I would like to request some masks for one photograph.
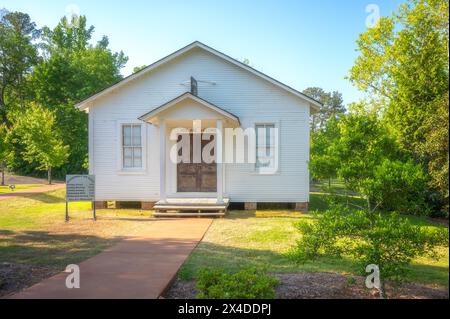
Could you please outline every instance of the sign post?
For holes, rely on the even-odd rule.
[[[66,178],[66,222],[70,221],[69,220],[69,214],[68,210],[69,206],[69,202],[77,202],[88,201],[92,202],[93,206],[93,216],[94,222],[96,219],[95,196],[95,175],[67,175]]]

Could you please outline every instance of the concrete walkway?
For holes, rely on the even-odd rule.
[[[31,195],[34,194],[39,193],[43,193],[56,190],[61,189],[65,187],[65,184],[61,184],[45,185],[32,188],[22,191],[16,191],[9,193],[4,194],[0,194],[0,201],[3,200],[14,198]]]
[[[11,297],[15,299],[47,299],[51,298],[62,299],[94,299],[105,298],[151,299],[158,298],[167,289],[180,267],[205,234],[213,220],[197,218],[195,219],[161,219],[150,221],[155,224],[150,227],[148,235],[126,239],[101,253],[79,264],[80,268],[80,289],[67,289],[65,285],[66,278],[69,274],[64,272],[43,281]]]

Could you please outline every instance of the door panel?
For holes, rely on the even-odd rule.
[[[193,134],[190,135],[191,143],[191,153],[190,155],[191,163],[181,163],[177,164],[177,192],[217,192],[217,167],[216,163],[192,163],[193,159]],[[207,141],[202,140],[202,150],[211,141],[205,140]]]
[[[204,167],[204,166],[200,168],[199,178],[200,186],[200,192],[216,192],[217,190],[217,178],[216,165],[215,163],[213,164],[203,164],[211,167]]]

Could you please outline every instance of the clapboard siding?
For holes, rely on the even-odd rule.
[[[159,130],[147,123],[146,171],[138,175],[123,175],[118,170],[118,140],[120,136],[117,128],[119,122],[134,121],[140,116],[183,93],[189,89],[188,83],[181,85],[193,76],[198,80],[215,82],[216,85],[199,82],[199,96],[238,116],[243,127],[253,127],[256,122],[277,122],[280,129],[280,168],[278,173],[273,175],[256,175],[253,164],[225,164],[225,191],[232,201],[287,202],[308,202],[309,184],[308,164],[309,154],[309,106],[307,102],[280,88],[212,54],[197,48],[169,62],[147,74],[110,93],[95,100],[89,108],[93,136],[90,148],[91,172],[97,176],[97,200],[157,200],[159,195]]]

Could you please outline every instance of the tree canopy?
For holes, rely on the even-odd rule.
[[[322,88],[316,87],[310,87],[302,91],[303,93],[322,103],[323,105],[319,112],[311,117],[310,125],[313,132],[324,127],[327,121],[332,118],[336,119],[341,115],[345,113],[346,109],[343,103],[343,98],[341,93],[337,91],[329,92],[325,92]]]
[[[68,146],[63,144],[60,131],[57,127],[53,112],[40,106],[33,104],[19,117],[15,121],[14,125],[15,131],[25,146],[24,159],[29,162],[38,164],[37,168],[48,172],[48,181],[50,185],[52,181],[51,170],[64,164],[67,160],[69,154],[69,150]]]
[[[398,142],[401,149],[409,153],[415,162],[419,163],[427,170],[430,177],[430,187],[439,193],[444,203],[448,208],[448,145],[448,125],[443,124],[448,117],[449,53],[449,0],[411,0],[400,6],[399,10],[388,17],[382,17],[377,25],[361,34],[357,42],[359,55],[350,71],[349,79],[357,88],[366,92],[369,97],[369,110],[377,112],[389,132]]]
[[[46,27],[39,31],[28,15],[20,12],[6,12],[2,12],[0,24],[0,116],[3,122],[10,124],[11,120],[26,112],[30,105],[36,104],[53,113],[55,125],[60,131],[61,144],[68,146],[69,152],[67,161],[54,172],[60,177],[67,173],[80,173],[84,171],[88,148],[87,133],[87,114],[74,108],[74,104],[122,79],[121,71],[128,59],[123,52],[112,52],[109,48],[109,39],[105,36],[95,44],[91,42],[95,30],[94,26],[88,26],[86,17],[73,16],[70,20],[64,16],[54,28]],[[23,142],[16,138],[11,138],[12,143],[11,147],[12,157],[7,166],[19,173],[29,174],[42,167],[36,153],[25,156],[27,148]],[[13,127],[10,135],[18,137]],[[35,155],[35,161],[29,161]]]
[[[415,153],[425,141],[423,126],[425,121],[435,111],[435,101],[440,99],[448,90],[449,81],[448,38],[448,0],[412,0],[402,5],[396,13],[389,17],[382,17],[377,27],[369,29],[360,36],[357,43],[360,54],[350,72],[349,80],[358,88],[369,93],[372,98],[378,102],[373,104],[381,106],[385,120],[404,148]]]
[[[34,41],[39,37],[40,31],[36,28],[36,24],[32,22],[28,14],[17,12],[9,12],[3,9],[0,13],[0,118],[3,123],[8,123],[7,113],[14,102],[23,108],[24,104],[24,98],[27,82],[27,77],[31,72],[33,66],[39,62],[38,47]]]

